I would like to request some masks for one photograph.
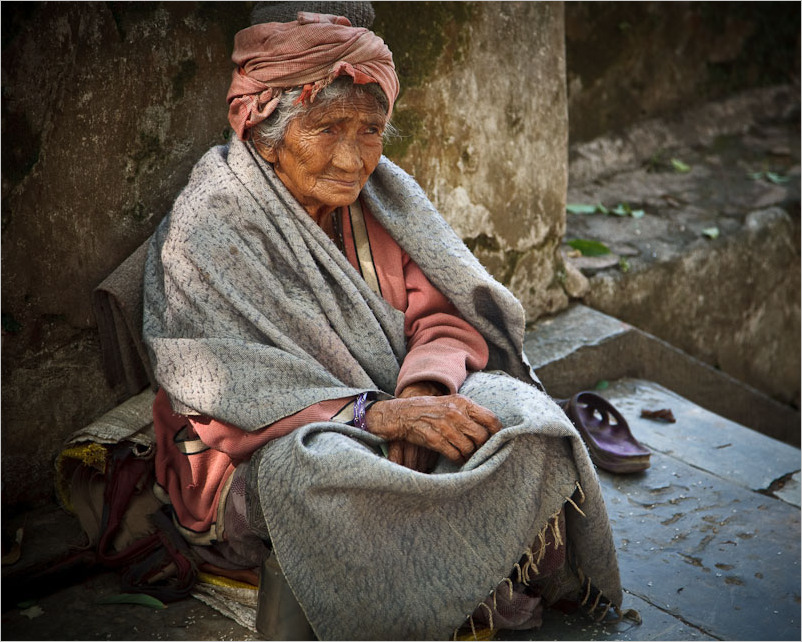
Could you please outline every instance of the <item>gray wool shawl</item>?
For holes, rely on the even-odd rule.
[[[227,146],[214,147],[199,161],[173,209],[154,234],[145,271],[143,334],[159,384],[167,391],[176,411],[209,415],[248,430],[261,428],[321,400],[344,397],[371,390],[393,394],[406,347],[402,314],[373,291],[249,144],[234,140]],[[524,313],[520,303],[484,269],[435,209],[414,180],[384,157],[361,193],[370,212],[468,321],[486,338],[490,351],[489,369],[500,369],[529,382],[536,380],[523,355]]]
[[[434,474],[424,475],[394,464],[380,455],[380,438],[342,424],[324,422],[308,425],[257,450],[249,462],[250,485],[258,499],[248,508],[252,527],[269,537],[287,579],[319,639],[440,639],[450,636],[527,553],[536,552],[539,539],[565,505],[571,565],[552,597],[599,594],[618,608],[622,596],[612,536],[596,474],[576,430],[539,385],[523,355],[524,312],[517,300],[488,274],[442,218],[412,178],[383,157],[361,195],[372,214],[486,340],[490,349],[489,371],[470,375],[460,392],[495,412],[505,426],[459,469],[442,458]],[[249,145],[236,140],[208,152],[194,169],[188,185],[153,238],[145,273],[144,334],[157,378],[178,412],[209,415],[253,431],[321,400],[343,397],[370,390],[392,393],[406,351],[403,316],[373,291]]]

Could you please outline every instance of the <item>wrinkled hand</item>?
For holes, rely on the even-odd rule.
[[[404,441],[393,441],[388,443],[387,457],[392,462],[422,473],[429,473],[435,465],[438,457],[438,452]],[[443,386],[431,381],[421,381],[409,385],[397,394],[397,398],[406,398],[418,396],[440,396],[448,394],[448,390]]]
[[[454,462],[461,463],[465,461],[494,434],[502,428],[501,423],[492,412],[459,394],[438,396],[431,394],[424,396],[410,396],[423,390],[417,389],[408,393],[404,391],[398,398],[374,403],[366,414],[367,430],[391,442],[388,454],[391,460],[420,470],[420,466],[428,463],[429,458],[409,450],[407,444],[431,450],[441,454]],[[393,442],[407,442],[397,445]]]
[[[394,463],[398,464],[419,472],[428,473],[433,469],[437,461],[438,453],[432,450],[404,441],[393,441],[388,443],[387,450],[387,458]]]

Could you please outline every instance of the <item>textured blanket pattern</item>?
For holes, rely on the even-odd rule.
[[[568,542],[584,574],[618,606],[621,596],[615,552],[596,476],[578,436],[554,402],[533,386],[502,374],[478,373],[470,376],[460,391],[497,413],[506,427],[482,447],[460,470],[443,461],[432,475],[416,473],[392,463],[376,454],[377,439],[368,434],[329,424],[313,424],[267,445],[251,460],[252,483],[260,489],[261,513],[254,518],[266,520],[273,545],[287,578],[320,639],[446,639],[511,571],[528,546],[534,548],[537,534],[581,484],[586,497],[580,506],[585,517],[569,506],[566,511]],[[579,594],[580,580],[576,577],[564,587],[570,598]]]
[[[497,413],[505,426],[460,470],[442,463],[435,475],[423,475],[393,464],[377,454],[378,438],[334,423],[313,424],[270,443],[254,455],[250,469],[261,500],[253,518],[269,531],[281,566],[321,639],[441,638],[449,635],[511,570],[517,560],[580,483],[586,497],[582,517],[568,511],[568,537],[583,574],[618,605],[622,595],[609,526],[593,468],[572,425],[540,388],[523,355],[524,314],[519,302],[482,267],[438,213],[412,178],[384,158],[362,192],[369,210],[489,343],[491,368],[508,374],[477,373],[468,378],[461,391]],[[207,414],[252,431],[317,402],[374,389],[392,393],[406,351],[402,315],[376,295],[247,143],[234,140],[228,146],[211,149],[197,165],[186,188],[155,235],[146,266],[143,333],[158,379],[179,412]]]

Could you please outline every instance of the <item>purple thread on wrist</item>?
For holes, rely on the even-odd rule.
[[[363,430],[367,430],[366,419],[366,412],[370,404],[368,404],[368,399],[371,394],[369,391],[358,395],[354,403],[354,414],[353,425]]]

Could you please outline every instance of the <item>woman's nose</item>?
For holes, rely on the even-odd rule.
[[[333,165],[339,169],[350,172],[355,172],[359,170],[361,166],[361,155],[357,141],[348,138],[344,138],[339,141],[335,149],[332,161]]]

